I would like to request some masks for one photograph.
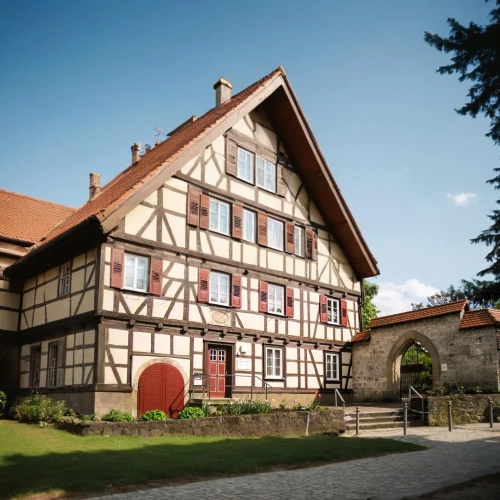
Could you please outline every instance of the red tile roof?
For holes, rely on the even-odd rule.
[[[75,212],[74,208],[69,207],[46,201],[6,190],[0,189],[0,238],[12,240],[29,244],[33,244],[62,221]]]
[[[368,326],[371,329],[379,327],[402,323],[412,321],[454,313],[460,313],[464,308],[468,309],[468,301],[462,299],[461,301],[451,302],[447,304],[420,309],[381,317],[373,319]]]
[[[463,329],[487,326],[498,325],[500,324],[500,310],[490,309],[479,309],[481,310],[466,311],[459,326],[459,329]]]
[[[146,153],[140,161],[124,170],[102,188],[100,194],[77,210],[61,224],[52,230],[37,247],[42,245],[92,216],[98,216],[108,209],[116,208],[131,192],[134,188],[144,185],[160,168],[164,167],[166,162],[172,160],[196,141],[199,136],[222,120],[231,111],[248,99],[267,82],[284,73],[284,69],[280,67],[234,96],[229,100],[221,105],[212,109]]]
[[[358,332],[351,340],[351,342],[358,342],[367,341],[371,339],[371,332],[369,331],[365,332]]]

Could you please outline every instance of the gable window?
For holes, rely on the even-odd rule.
[[[267,221],[268,237],[268,246],[275,249],[283,251],[284,230],[284,226],[283,222],[268,217]]]
[[[304,231],[303,227],[295,226],[294,231],[294,251],[295,255],[302,257],[304,256]]]
[[[269,284],[268,291],[268,312],[278,314],[284,314],[284,287],[276,285]]]
[[[148,292],[149,262],[149,258],[129,254],[125,254],[125,288],[127,289],[144,292]]]
[[[210,303],[228,306],[230,305],[229,300],[229,293],[230,279],[229,275],[223,273],[215,272],[210,272]]]
[[[38,387],[40,384],[41,357],[41,345],[31,347],[30,360],[30,387]]]
[[[250,242],[255,242],[256,226],[256,216],[255,212],[250,211],[246,209],[243,209],[243,239]]]
[[[58,294],[59,297],[66,295],[70,293],[71,268],[71,261],[61,265],[59,271]]]
[[[229,233],[229,204],[215,199],[210,199],[209,229],[220,233],[228,235]]]
[[[340,361],[338,353],[331,353],[327,352],[325,355],[325,376],[326,380],[336,381],[340,380]]]
[[[57,380],[58,360],[60,355],[59,348],[60,350],[59,342],[54,342],[49,344],[48,361],[47,382],[47,386],[52,387],[57,386]]]
[[[327,306],[328,320],[327,322],[333,324],[340,324],[339,305],[339,300],[334,298],[329,297],[328,300]]]
[[[237,176],[241,179],[253,184],[254,182],[254,154],[247,151],[241,148],[238,148],[238,174]]]
[[[276,165],[261,157],[257,157],[257,185],[267,190],[272,192],[276,192]]]
[[[283,361],[282,348],[266,346],[265,349],[265,372],[266,378],[279,379],[283,379]]]

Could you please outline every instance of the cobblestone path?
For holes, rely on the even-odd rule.
[[[491,430],[485,423],[455,428],[450,434],[447,428],[410,428],[408,436],[402,436],[402,430],[383,430],[363,432],[363,437],[388,437],[420,444],[429,449],[422,451],[349,461],[305,469],[256,474],[223,479],[210,480],[175,486],[150,489],[102,497],[108,500],[128,500],[132,499],[151,500],[163,499],[190,500],[197,498],[207,500],[243,499],[276,500],[280,499],[303,500],[343,500],[360,499],[385,500],[410,498],[483,475],[500,472],[500,425]]]

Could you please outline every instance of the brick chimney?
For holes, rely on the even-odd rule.
[[[134,143],[131,148],[132,154],[132,165],[133,165],[138,162],[141,158],[139,152],[140,154],[140,147],[141,149],[140,143]]]
[[[222,104],[231,99],[232,91],[232,87],[231,83],[227,80],[221,77],[213,86],[216,92],[216,107]]]
[[[93,200],[100,192],[100,182],[101,174],[95,173],[90,173],[89,197],[89,201]]]

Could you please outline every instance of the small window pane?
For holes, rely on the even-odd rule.
[[[254,155],[244,149],[238,148],[238,177],[241,179],[253,184],[253,173]]]
[[[273,285],[269,285],[268,290],[268,312],[273,313],[280,314],[284,314],[283,302],[284,304],[284,287],[280,286]]]
[[[325,375],[327,380],[339,380],[340,376],[339,365],[339,355],[335,353],[326,353],[326,373]]]
[[[339,303],[338,299],[328,298],[328,322],[331,323],[335,324],[339,324]]]
[[[282,349],[270,347],[266,347],[266,376],[270,378],[282,378]]]
[[[229,206],[227,203],[216,200],[211,198],[210,203],[209,226],[210,230],[211,230],[225,234],[229,234]]]
[[[296,226],[295,229],[295,254],[299,256],[303,256],[304,254],[304,229],[300,227]]]
[[[243,239],[250,242],[255,242],[255,234],[256,216],[255,212],[244,209],[243,212]]]
[[[229,276],[225,274],[214,272],[210,272],[210,302],[219,304],[224,305],[229,305]]]
[[[276,191],[276,165],[272,163],[261,157],[257,157],[257,185],[269,191],[274,192]]]
[[[275,249],[283,251],[284,238],[283,234],[284,226],[283,222],[278,221],[268,217],[268,246]]]
[[[149,270],[149,259],[133,255],[127,254],[125,256],[125,287],[131,289],[144,292],[148,290]]]

